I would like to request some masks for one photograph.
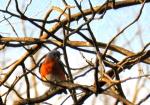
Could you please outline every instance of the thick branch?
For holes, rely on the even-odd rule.
[[[22,42],[22,44],[29,45],[36,44],[45,43],[49,43],[54,44],[60,46],[64,45],[63,44],[62,42],[55,40],[38,38],[26,37],[4,37],[0,38],[0,44],[6,44],[11,47],[15,46],[13,47],[15,47],[20,45],[21,46],[23,45],[18,44],[8,43],[6,42]],[[128,50],[122,47],[120,47],[116,45],[110,45],[109,50],[111,50],[117,52],[126,56],[130,56],[135,55],[135,53]],[[90,42],[80,41],[67,41],[67,44],[65,45],[76,47],[93,47],[93,46]],[[102,48],[106,48],[107,44],[101,42],[97,42],[98,47]],[[145,63],[150,64],[150,58],[146,58],[148,59],[144,60]]]

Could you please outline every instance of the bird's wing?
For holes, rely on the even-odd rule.
[[[63,62],[60,60],[59,59],[59,63],[62,68],[63,71],[66,75],[68,79],[68,75],[66,71],[65,70]]]
[[[64,73],[65,73],[67,77],[68,79],[68,75],[66,71],[65,70],[63,62],[60,60],[58,61]],[[67,94],[67,91],[66,90],[62,91],[66,94]]]

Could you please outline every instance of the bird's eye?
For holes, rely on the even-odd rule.
[[[54,56],[57,57],[59,55],[55,53]]]
[[[57,57],[57,54],[55,53],[54,52],[53,57]]]

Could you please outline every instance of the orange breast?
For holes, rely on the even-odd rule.
[[[58,76],[56,77],[61,79],[59,80],[66,80],[64,70],[63,72],[63,68],[59,62],[54,59],[46,59],[43,64],[42,64],[40,69],[40,73],[42,77],[43,78],[44,78],[48,75],[51,74],[55,76]]]
[[[54,72],[53,71],[53,67],[55,62],[51,59],[47,60],[45,60],[41,66],[40,71],[41,76],[44,77],[50,73]]]

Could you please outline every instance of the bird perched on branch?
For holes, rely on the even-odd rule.
[[[65,70],[63,65],[60,59],[61,54],[60,52],[56,50],[53,50],[47,54],[44,61],[41,65],[40,68],[40,72],[42,80],[46,81],[48,82],[44,82],[44,84],[50,87],[50,91],[52,91],[58,87],[60,86],[57,86],[47,81],[53,81],[55,83],[63,81],[67,80],[66,79],[65,74]],[[66,93],[66,90],[63,92]]]

